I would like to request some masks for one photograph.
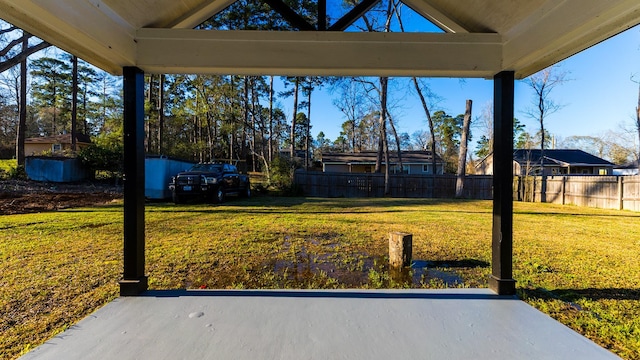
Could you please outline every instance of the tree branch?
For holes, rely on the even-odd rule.
[[[21,37],[12,41],[8,44],[2,49],[0,51],[0,57],[3,57],[7,55],[11,49],[18,45],[22,43],[24,37]]]
[[[12,26],[6,29],[1,29],[0,31],[0,35],[11,32],[15,30],[18,30],[18,28],[14,26]]]
[[[11,58],[5,61],[0,62],[0,73],[1,73],[9,69],[18,64],[32,54],[51,46],[51,44],[45,41],[33,46]]]

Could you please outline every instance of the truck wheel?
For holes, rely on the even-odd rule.
[[[250,198],[251,196],[251,189],[249,185],[247,185],[247,187],[241,192],[241,196],[246,198]]]
[[[181,204],[183,201],[181,197],[177,194],[174,191],[172,194],[172,199],[175,205],[176,204]]]
[[[223,188],[221,187],[219,187],[216,191],[215,199],[217,203],[221,203],[224,202],[225,198],[225,193]]]

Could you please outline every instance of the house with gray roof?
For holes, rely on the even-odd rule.
[[[578,149],[548,149],[544,150],[544,159],[542,162],[541,149],[516,149],[513,154],[513,174],[522,176],[531,175],[612,175],[614,164],[608,161]],[[493,175],[493,154],[490,154],[479,162],[476,166],[476,174]]]
[[[640,160],[635,160],[625,164],[619,165],[614,166],[613,173],[613,175],[626,176],[631,176],[638,175],[640,172],[639,173],[640,165]]]
[[[323,172],[370,173],[374,171],[376,163],[377,152],[373,151],[367,151],[358,153],[322,153],[322,162]],[[402,169],[400,169],[397,151],[389,151],[390,174],[397,174],[426,175],[433,175],[432,154],[430,151],[401,151],[402,165]],[[443,174],[444,162],[436,153],[435,157],[436,165],[436,174]],[[381,170],[383,173],[386,165],[383,158]]]

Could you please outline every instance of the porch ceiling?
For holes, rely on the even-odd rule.
[[[518,79],[527,76],[640,23],[640,2],[636,0],[403,0],[407,5],[445,30],[445,34],[410,33],[274,32],[246,31],[207,31],[190,29],[231,4],[231,0],[0,0],[0,17],[109,72],[119,74],[124,66],[136,66],[149,73],[191,73],[299,75],[354,75],[490,77],[503,70],[514,70]]]

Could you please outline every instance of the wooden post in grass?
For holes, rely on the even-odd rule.
[[[618,200],[618,210],[623,210],[624,208],[623,197],[624,199],[624,185],[623,180],[625,179],[621,176],[618,176],[617,180]]]
[[[399,232],[391,232],[389,239],[389,263],[391,268],[399,268],[411,266],[412,254],[412,234]]]

